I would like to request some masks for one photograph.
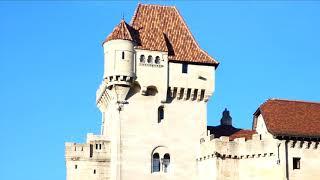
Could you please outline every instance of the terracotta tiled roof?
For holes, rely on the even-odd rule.
[[[257,131],[253,130],[239,129],[229,125],[220,125],[218,126],[207,126],[207,129],[210,130],[210,134],[214,134],[214,137],[217,138],[218,138],[222,136],[228,136],[230,141],[233,141],[235,138],[239,138],[243,137],[247,140],[252,139],[252,135],[257,133],[255,132]]]
[[[242,129],[238,131],[229,136],[229,140],[232,141],[237,138],[245,138],[245,140],[247,140],[252,139],[252,135],[256,134],[256,131],[254,130],[250,130]]]
[[[129,40],[133,41],[133,39],[130,31],[128,30],[132,28],[123,20],[121,20],[121,21],[113,30],[111,34],[109,34],[105,41],[106,42],[111,40],[120,39],[125,40]]]
[[[278,136],[286,136],[309,137],[320,137],[320,103],[313,102],[295,101],[275,99],[271,99],[262,104],[255,114],[257,116],[261,113],[266,124],[268,131],[272,134]]]
[[[168,52],[168,57],[169,61],[184,62],[213,65],[217,67],[219,63],[200,48],[191,33],[182,17],[178,11],[174,6],[169,6],[151,5],[139,4],[132,19],[130,27],[125,22],[121,22],[109,36],[106,41],[114,39],[127,39],[132,40],[137,44],[136,48],[155,51],[163,51]],[[130,33],[127,32],[128,29]]]

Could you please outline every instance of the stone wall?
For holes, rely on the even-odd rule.
[[[110,148],[109,144],[110,142],[101,137],[96,136],[98,139],[93,139],[94,137],[89,133],[87,143],[80,144],[76,143],[65,143],[65,157],[66,161],[67,175],[66,179],[69,180],[109,180],[110,152]]]
[[[238,138],[233,141],[229,141],[229,137],[214,138],[214,136],[208,136],[202,140],[201,147],[201,154],[197,159],[200,179],[234,180],[241,179],[245,180],[248,179],[282,179],[282,170],[278,160],[278,141],[271,136],[264,136],[255,134],[257,135],[253,135],[252,139],[247,141],[243,138]]]

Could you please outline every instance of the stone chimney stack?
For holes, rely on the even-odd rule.
[[[232,116],[231,118],[230,113],[227,109],[226,107],[224,111],[223,110],[221,121],[220,119],[221,125],[233,126],[232,125]]]

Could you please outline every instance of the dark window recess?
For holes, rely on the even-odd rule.
[[[147,61],[148,63],[152,63],[153,59],[151,55],[149,55]]]
[[[156,64],[160,64],[160,57],[158,56],[156,56],[155,61]]]
[[[164,110],[163,106],[160,106],[158,109],[158,123],[160,123],[164,118]]]
[[[182,65],[182,73],[188,73],[188,64],[184,63]]]
[[[90,158],[92,158],[93,154],[93,146],[94,145],[90,144]]]
[[[79,166],[75,165],[75,169],[77,169],[77,167]]]
[[[122,59],[125,59],[125,54],[126,53],[122,52]]]
[[[152,165],[152,172],[160,172],[160,158],[158,153],[154,153],[156,154],[153,154],[153,159],[152,162],[153,160]]]
[[[102,144],[99,144],[99,149],[102,149]]]
[[[96,174],[96,170],[94,169],[93,173]]]
[[[295,157],[293,159],[293,170],[298,169],[300,169],[300,162],[301,158]]]
[[[145,61],[145,57],[146,56],[142,55],[140,57],[140,62],[144,63]]]
[[[96,144],[96,149],[98,149],[98,144]]]

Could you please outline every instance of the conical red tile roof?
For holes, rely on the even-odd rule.
[[[120,39],[125,40],[129,40],[133,41],[133,39],[129,30],[130,26],[123,20],[121,20],[121,22],[113,29],[112,33],[108,35],[108,36],[104,42],[106,42],[112,40]]]
[[[211,65],[217,67],[219,63],[212,57],[200,48],[177,9],[173,6],[147,5],[143,4],[139,4],[131,21],[131,25],[129,25],[123,21],[119,24],[107,38],[106,42],[115,39],[122,39],[131,40],[136,43],[136,48],[155,51],[161,51],[168,52],[168,57],[169,61]]]

